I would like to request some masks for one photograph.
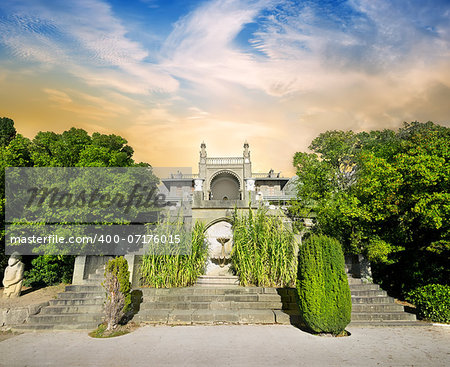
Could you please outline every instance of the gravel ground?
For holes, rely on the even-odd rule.
[[[128,335],[107,339],[92,339],[84,332],[65,332],[25,333],[0,342],[0,366],[109,366],[252,366],[450,366],[450,327],[442,326],[410,327],[350,327],[351,336],[338,338],[311,335],[291,326],[242,326],[225,325],[221,326],[145,326]]]

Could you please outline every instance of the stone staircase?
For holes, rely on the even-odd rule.
[[[49,301],[50,305],[43,308],[39,314],[31,316],[26,324],[16,325],[11,328],[17,331],[64,330],[93,330],[102,322],[103,314],[103,306],[105,298],[105,293],[104,289],[101,285],[103,278],[103,270],[99,269],[86,280],[84,285],[69,285],[65,287],[65,292],[58,294],[57,298]]]
[[[237,276],[201,276],[194,287],[178,288],[141,288],[136,291],[142,294],[142,300],[132,321],[158,324],[177,325],[206,324],[300,324],[296,290],[292,288],[246,287],[239,286]],[[83,285],[68,285],[63,292],[38,314],[30,317],[28,323],[15,326],[11,328],[16,331],[63,330],[94,330],[102,321],[105,292],[101,284],[103,277],[103,269],[99,269],[86,280]],[[350,326],[371,326],[420,325],[425,323],[417,321],[415,315],[405,312],[403,306],[399,304],[376,284],[364,284],[361,280],[348,275],[352,300],[352,320]]]
[[[172,325],[207,324],[289,324],[292,315],[297,312],[297,305],[287,292],[284,294],[275,288],[228,286],[216,283],[211,286],[209,278],[207,287],[202,281],[194,287],[165,289],[141,288],[143,301],[140,305],[140,309],[132,321]]]
[[[396,303],[394,298],[388,296],[385,290],[381,290],[378,284],[364,283],[359,279],[348,275],[348,278],[351,292],[352,306],[351,326],[401,326],[412,325],[416,326],[423,323],[416,321],[416,315],[404,311],[404,306]]]
[[[212,287],[216,286],[221,287],[234,286],[238,286],[239,284],[239,278],[236,276],[213,276],[201,275],[203,276],[199,276],[197,280],[196,285],[201,286]]]

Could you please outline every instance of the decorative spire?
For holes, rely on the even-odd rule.
[[[206,158],[207,156],[206,149],[206,145],[204,141],[201,143],[201,147],[200,156],[202,158]]]

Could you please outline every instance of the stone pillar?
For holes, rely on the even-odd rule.
[[[87,260],[87,256],[77,256],[75,259],[73,275],[72,284],[76,285],[80,285],[83,284],[84,280],[84,276],[86,267]]]
[[[142,256],[138,255],[130,254],[124,256],[127,261],[128,265],[128,269],[130,273],[130,279],[131,286],[132,288],[136,288],[140,287],[140,266],[142,258]]]
[[[363,283],[372,283],[373,281],[370,263],[363,255],[359,254],[358,256],[360,272],[360,276]]]

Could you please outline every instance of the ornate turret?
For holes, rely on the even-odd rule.
[[[251,178],[252,175],[251,170],[251,164],[249,146],[247,140],[245,140],[244,145],[243,158],[244,156],[244,167],[243,174],[244,174],[243,178],[246,179]]]
[[[248,158],[249,160],[250,156],[249,145],[247,141],[247,139],[244,143],[244,150],[243,154],[244,158]]]
[[[206,149],[206,145],[204,141],[201,144],[200,158],[206,158],[207,156]]]
[[[201,144],[200,156],[199,165],[199,178],[204,180],[206,177],[206,164],[207,158],[206,145],[204,141]],[[198,190],[198,185],[197,188]]]

